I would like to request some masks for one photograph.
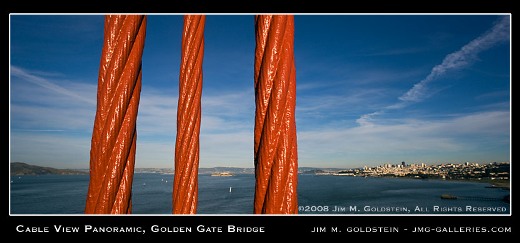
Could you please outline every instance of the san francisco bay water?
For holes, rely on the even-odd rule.
[[[501,200],[511,192],[497,188],[489,188],[489,184],[472,182],[394,178],[335,176],[299,175],[298,200],[300,214],[477,214],[510,214],[510,203]],[[10,184],[10,214],[83,214],[89,179],[89,175],[44,175],[40,176],[12,176]],[[253,203],[255,179],[252,174],[240,174],[228,177],[222,177],[207,175],[199,175],[199,187],[198,214],[251,214],[253,210]],[[136,173],[134,177],[132,200],[133,214],[171,214],[173,174],[148,173]],[[440,199],[442,194],[454,195],[458,198],[454,200]]]

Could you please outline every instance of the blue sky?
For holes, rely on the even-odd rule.
[[[510,161],[510,15],[295,15],[295,56],[297,79],[297,105],[296,112],[299,159],[299,166],[348,168],[387,163],[425,163]],[[103,15],[10,15],[10,161],[63,168],[88,168],[91,136],[96,104],[97,77],[103,38]],[[254,89],[253,70],[255,41],[253,15],[209,15],[206,20],[203,82],[200,167],[224,166],[253,167]],[[149,15],[143,59],[143,84],[137,126],[136,167],[154,167],[173,168],[181,39],[183,20],[182,15]]]

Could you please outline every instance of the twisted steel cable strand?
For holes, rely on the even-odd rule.
[[[92,135],[90,155],[90,179],[85,209],[86,214],[130,214],[132,209],[131,198],[131,190],[134,171],[136,144],[136,123],[141,87],[141,66],[146,30],[146,15],[107,15],[105,19],[104,39],[98,81],[97,108]]]
[[[255,55],[255,99],[256,105],[254,139],[254,157],[256,182],[255,186],[254,207],[254,214],[298,214],[297,189],[297,173],[298,165],[295,115],[296,95],[296,81],[294,57],[294,16],[274,15],[260,15],[255,17],[256,46]]]
[[[201,116],[202,74],[202,64],[204,52],[204,37],[205,15],[188,15],[184,17],[184,23],[182,41],[182,51],[179,81],[179,94],[177,114],[177,130],[175,150],[175,170],[172,200],[172,213],[177,214],[195,214],[197,209],[198,195],[199,140]]]

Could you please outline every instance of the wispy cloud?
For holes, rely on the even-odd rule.
[[[20,67],[12,66],[10,81],[10,160],[41,164],[61,168],[88,168],[90,141],[96,106],[96,84],[78,82],[70,79],[65,75],[60,73],[31,70]]]
[[[29,71],[12,65],[10,71],[12,76],[13,76],[40,86],[46,89],[50,90],[59,94],[68,96],[74,99],[80,100],[92,104],[96,104],[95,98],[83,96],[76,92],[63,87],[41,76],[34,74]]]
[[[252,89],[235,91],[234,92],[203,94],[202,99],[202,111],[200,141],[200,167],[224,166],[235,166],[252,167],[254,112],[254,95]],[[178,91],[160,89],[144,86],[142,92],[137,125],[138,135],[136,157],[136,167],[159,167],[172,166],[175,146]]]
[[[226,93],[202,94],[202,111],[200,141],[200,167],[224,166],[234,166],[253,167],[252,162],[246,158],[252,157],[253,151],[254,101],[254,96],[251,90],[245,90]],[[137,124],[138,135],[136,157],[136,167],[173,167],[176,131],[178,90],[159,89],[147,86],[143,86]]]
[[[432,92],[428,89],[428,84],[446,74],[447,72],[460,69],[469,66],[477,60],[478,54],[502,42],[509,40],[510,28],[510,18],[506,16],[500,18],[490,30],[465,45],[459,50],[448,55],[444,59],[442,63],[433,67],[428,76],[416,84],[409,90],[398,98],[399,102],[395,104],[385,107],[379,111],[363,115],[357,120],[358,124],[363,125],[370,125],[374,116],[379,115],[388,110],[402,108],[412,103],[420,102],[432,95]]]
[[[10,116],[11,122],[11,155],[13,160],[19,161],[45,163],[63,168],[74,167],[88,168],[91,134],[96,110],[95,106],[97,83],[82,83],[71,80],[62,81],[67,76],[57,73],[51,73],[25,69],[20,67],[12,67]],[[205,93],[202,97],[201,145],[201,166],[252,166],[251,160],[253,151],[254,101],[253,88],[227,92]],[[136,162],[137,167],[166,167],[172,165],[175,146],[178,92],[175,88],[159,88],[143,85],[141,93],[137,123],[138,137],[137,141]]]
[[[506,90],[501,90],[499,91],[494,91],[486,93],[483,94],[476,97],[475,98],[476,100],[489,99],[505,97],[508,97],[510,93],[510,91]]]
[[[492,112],[480,112],[454,116],[436,120],[402,119],[393,124],[371,124],[371,126],[359,126],[355,127],[343,126],[337,126],[333,128],[316,130],[302,131],[298,134],[299,157],[302,164],[323,161],[328,161],[322,166],[361,166],[367,164],[375,163],[407,161],[414,162],[421,160],[425,162],[436,162],[445,158],[455,161],[459,159],[479,161],[492,160],[507,160],[509,144],[509,111],[494,111]],[[502,156],[495,157],[498,153]]]
[[[411,89],[399,98],[400,100],[416,102],[420,101],[428,97],[427,88],[427,84],[449,71],[459,69],[468,66],[476,60],[479,53],[492,47],[498,43],[509,39],[509,17],[502,17],[489,31],[468,43],[459,50],[446,56],[441,64],[435,66],[427,77],[418,83]]]
[[[94,117],[96,100],[96,85],[68,80],[64,81],[60,79],[44,77],[45,72],[41,72],[29,70],[14,66],[15,67],[11,67],[10,100],[10,108],[11,128],[15,131],[73,131],[86,133],[91,131]],[[64,75],[55,73],[52,77],[66,78]]]
[[[469,67],[478,60],[479,54],[509,38],[509,18],[501,18],[494,27],[458,50],[448,55],[434,67],[421,67],[408,71],[406,66],[393,65],[383,62],[356,62],[340,53],[336,56],[322,53],[314,56],[303,56],[301,51],[297,53],[298,96],[297,102],[299,166],[351,166],[373,162],[449,158],[492,160],[507,157],[509,146],[509,127],[510,112],[505,111],[509,104],[499,102],[505,99],[494,99],[508,93],[492,93],[476,98],[491,102],[501,109],[477,109],[494,111],[467,114],[468,110],[454,110],[451,114],[425,118],[388,120],[375,122],[374,118],[386,112],[401,109],[412,103],[424,101],[436,92],[433,82],[450,72]],[[11,109],[10,154],[13,161],[35,162],[63,168],[88,168],[91,133],[96,110],[96,80],[84,82],[59,72],[60,66],[40,64],[33,54],[24,56],[47,70],[31,70],[23,65],[10,67]],[[252,58],[243,58],[243,50],[230,53],[224,49],[209,53],[204,57],[208,68],[221,61],[224,54],[233,60],[226,68],[216,70],[206,69],[202,103],[200,167],[234,166],[253,167],[254,94],[252,86]],[[178,90],[166,81],[178,77],[164,58],[179,55],[165,55],[162,48],[157,46],[163,65],[154,66],[143,82],[137,124],[138,129],[136,167],[172,167],[174,157]],[[58,50],[68,55],[77,54],[74,50],[93,53],[81,42],[71,41],[63,49],[63,38],[54,43],[39,40],[35,42],[37,49]],[[373,56],[401,55],[423,50],[413,48],[373,52]],[[406,92],[394,88],[397,82],[402,85],[403,81],[417,83]],[[93,31],[102,31],[102,17],[96,20]],[[19,28],[28,32],[26,39],[35,36],[31,28]],[[71,31],[66,40],[74,40],[79,36]],[[32,50],[29,46],[14,46],[13,48]],[[76,25],[60,21],[67,26],[78,29]],[[101,35],[86,35],[100,41]],[[143,63],[157,63],[154,57]],[[24,27],[32,26],[35,21],[29,21]],[[330,164],[319,164],[325,160]],[[50,46],[42,49],[41,45]]]
[[[253,132],[251,129],[246,131],[242,130],[217,134],[201,132],[200,137],[200,167],[232,166],[243,167],[253,167]],[[175,138],[175,131],[168,140],[163,140],[155,138],[150,139],[144,138],[138,133],[136,157],[136,167],[168,167],[172,168],[174,164]]]
[[[317,92],[301,95],[297,98],[296,114],[297,124],[299,128],[305,129],[308,127],[312,128],[321,127],[327,127],[338,121],[355,119],[359,114],[371,109],[376,109],[382,105],[388,97],[389,91],[381,88],[354,88],[342,94],[326,94]]]
[[[143,85],[140,97],[140,101],[137,122],[138,136],[145,136],[143,137],[155,136],[168,137],[175,136],[176,126],[176,113],[178,97],[178,91],[171,89],[159,89],[144,85]]]

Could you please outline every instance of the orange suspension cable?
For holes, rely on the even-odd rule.
[[[184,17],[184,25],[182,41],[182,53],[179,80],[179,94],[177,114],[177,131],[175,151],[175,170],[172,203],[173,204],[172,211],[175,214],[195,214],[197,209],[198,195],[199,141],[201,114],[202,76],[202,65],[204,50],[204,37],[205,15],[188,15]]]
[[[97,107],[91,143],[90,158],[90,179],[85,210],[86,214],[126,214],[131,213],[131,190],[134,171],[136,144],[136,123],[141,87],[141,61],[144,45],[146,30],[146,16],[140,15],[110,15],[105,17],[104,43],[102,51],[98,82]]]
[[[296,93],[296,81],[294,57],[294,16],[268,15],[255,16],[256,45],[255,56],[255,74],[254,72],[256,106],[254,140],[254,156],[256,181],[254,203],[254,213],[275,214],[298,214],[297,189],[298,169],[297,146],[295,115]]]

